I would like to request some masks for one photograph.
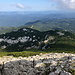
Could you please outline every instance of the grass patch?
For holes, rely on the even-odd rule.
[[[61,48],[63,49],[59,48],[51,48],[49,49],[42,50],[36,49],[31,49],[26,51],[18,52],[0,52],[0,57],[5,56],[10,56],[19,57],[20,56],[25,57],[37,55],[41,53],[44,53],[42,54],[47,53],[64,53],[62,52],[69,53],[75,53],[75,49],[71,49]]]
[[[30,51],[24,51],[20,52],[0,52],[0,57],[6,56],[10,56],[19,57],[19,56],[26,57],[35,55],[39,55],[41,52],[40,51],[36,52]],[[47,53],[45,52],[41,51],[43,52],[41,53]]]

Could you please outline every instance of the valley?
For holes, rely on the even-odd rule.
[[[2,24],[0,24],[1,25],[0,28],[0,50],[1,54],[0,55],[2,56],[6,55],[21,56],[19,55],[23,56],[27,56],[39,54],[40,52],[45,53],[54,52],[54,53],[56,52],[61,53],[59,52],[75,53],[75,20],[74,13],[70,12],[72,13],[56,13],[50,12],[52,13],[48,12],[35,12],[37,13],[31,12],[0,12],[0,16],[3,16],[3,17],[1,17],[1,22],[0,23],[2,23]],[[5,18],[7,18],[6,22],[5,20],[4,17]],[[72,14],[71,16],[69,15]],[[25,54],[22,53],[24,52]],[[13,19],[14,17],[14,21]],[[3,23],[4,25],[2,25]],[[3,18],[3,21],[2,19]]]

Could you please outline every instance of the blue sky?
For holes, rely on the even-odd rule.
[[[75,0],[0,0],[0,11],[43,11],[56,10],[62,10],[60,9],[64,10],[62,9],[67,10],[75,10]]]

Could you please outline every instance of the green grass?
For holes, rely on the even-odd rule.
[[[0,57],[5,56],[10,56],[19,57],[20,56],[25,57],[41,54],[39,53],[44,53],[42,54],[47,53],[64,53],[62,52],[69,53],[75,53],[75,49],[71,49],[61,48],[63,49],[59,48],[51,48],[49,49],[43,50],[35,49],[31,49],[27,51],[17,52],[0,52]]]
[[[21,52],[0,52],[0,57],[6,56],[10,56],[19,57],[19,56],[26,57],[36,55],[40,54],[42,52],[43,53],[47,53],[42,51],[41,52],[39,51],[36,52],[32,51],[23,51]]]

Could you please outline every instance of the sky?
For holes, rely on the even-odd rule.
[[[57,10],[72,10],[70,11],[75,10],[75,0],[0,0],[0,11],[44,11]]]

